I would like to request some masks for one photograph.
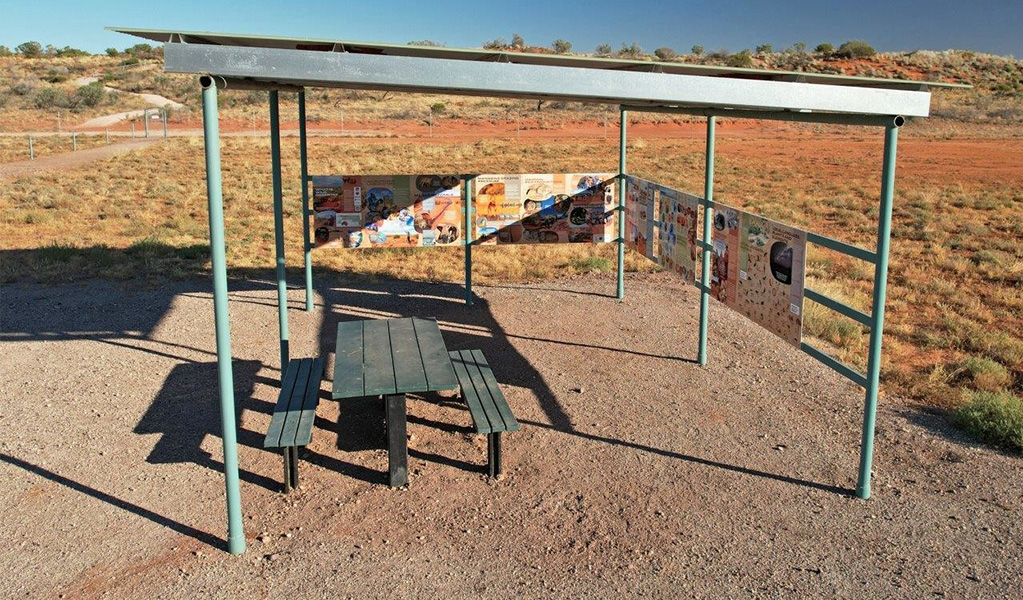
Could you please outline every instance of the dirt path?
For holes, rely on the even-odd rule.
[[[147,110],[138,110],[126,111],[94,118],[87,121],[76,127],[76,129],[97,128],[108,127],[124,120],[137,118],[146,116]],[[139,97],[157,108],[168,107],[175,109],[183,108],[183,104],[156,94],[127,92],[108,86],[103,87],[108,91]],[[80,87],[99,81],[99,77],[84,77],[75,80],[75,84]]]
[[[505,480],[490,483],[482,474],[487,444],[468,430],[469,415],[448,397],[433,395],[409,400],[410,487],[401,491],[386,488],[381,403],[320,401],[313,441],[302,454],[302,488],[288,497],[278,493],[282,458],[261,448],[280,380],[273,284],[232,280],[231,309],[244,521],[249,553],[235,558],[222,551],[225,523],[212,307],[207,278],[157,285],[92,280],[64,286],[7,285],[0,303],[0,382],[4,391],[0,445],[0,529],[7,552],[0,553],[0,586],[10,597],[125,598],[267,597],[422,598],[1000,598],[1016,596],[1023,573],[1023,462],[959,438],[940,416],[916,410],[889,393],[880,402],[873,499],[861,502],[846,495],[856,475],[863,391],[725,307],[711,304],[710,364],[695,366],[698,292],[670,275],[628,276],[624,303],[612,299],[613,277],[593,276],[526,286],[479,287],[476,306],[464,307],[461,286],[393,281],[366,284],[317,275],[317,311],[290,311],[292,356],[314,356],[332,349],[338,320],[400,316],[437,317],[449,349],[483,349],[523,429],[504,438]],[[296,308],[303,292],[291,290]]]
[[[134,150],[145,148],[160,141],[160,138],[151,138],[126,141],[100,147],[33,159],[7,163],[0,163],[0,179],[19,177],[47,171],[71,169],[91,164],[91,163]]]

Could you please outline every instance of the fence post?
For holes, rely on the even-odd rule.
[[[866,387],[859,471],[855,495],[863,500],[869,498],[871,491],[871,475],[882,346],[890,240],[898,132],[898,125],[893,124],[886,127],[885,136],[876,254],[877,258],[874,277],[874,291],[872,307],[872,320],[869,344]]]
[[[712,218],[714,159],[715,125],[716,117],[710,116],[707,120],[705,174],[703,233],[701,252],[701,283],[698,364],[707,365],[707,343],[709,312],[709,303],[711,279]]]
[[[72,132],[73,151],[77,151],[77,132]]]
[[[133,140],[136,136],[135,125],[135,120],[131,120],[133,121],[130,121],[131,135],[131,136]]]
[[[161,109],[162,115],[163,137],[166,139],[168,136],[168,115],[167,110],[165,107]]]
[[[109,128],[105,128],[105,136],[106,144],[110,144]]]
[[[627,111],[623,109],[620,112],[620,146],[619,169],[618,207],[617,248],[616,283],[616,298],[621,301],[624,297],[624,261],[626,228],[625,224],[626,216],[625,206],[626,202],[626,185],[625,181],[626,167]]]
[[[30,134],[30,136],[28,136],[28,146],[29,150],[30,160],[34,160],[35,157],[34,152],[33,138]]]
[[[279,118],[279,94],[277,90],[270,90],[269,95],[271,156],[276,264],[277,291],[281,361],[281,373],[286,371],[289,358],[289,329],[288,322],[284,225],[283,220],[283,200],[281,174],[280,127]]]
[[[144,115],[143,113],[144,123],[144,134],[145,138],[149,138],[150,134],[149,120],[148,113],[148,109],[144,109]]]

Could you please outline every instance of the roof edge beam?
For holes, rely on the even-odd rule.
[[[886,127],[891,126],[900,127],[906,123],[907,119],[900,115],[885,115],[879,116],[830,113],[728,109],[720,109],[689,107],[631,105],[622,105],[620,109],[629,111],[680,114],[708,117],[717,117],[737,119],[770,120],[811,123]]]

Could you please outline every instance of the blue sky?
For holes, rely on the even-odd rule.
[[[478,47],[485,40],[521,34],[529,44],[546,45],[558,37],[572,42],[575,50],[590,51],[599,43],[609,43],[616,48],[623,42],[638,42],[647,52],[664,45],[684,52],[697,43],[710,51],[724,48],[735,51],[770,42],[776,49],[802,40],[812,47],[825,40],[836,44],[852,38],[865,39],[881,51],[896,50],[966,48],[989,53],[1023,55],[1023,0],[940,0],[910,2],[905,0],[792,1],[783,3],[743,0],[600,0],[578,1],[507,0],[503,2],[450,0],[294,0],[290,2],[198,0],[147,3],[137,0],[0,0],[0,44],[14,46],[26,40],[99,52],[110,46],[121,48],[135,43],[134,38],[103,31],[106,25],[300,36],[402,43],[429,38],[449,46]]]

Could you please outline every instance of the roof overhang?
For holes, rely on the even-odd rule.
[[[165,44],[165,68],[167,72],[206,74],[226,79],[228,90],[234,80],[236,87],[272,89],[314,87],[348,88],[597,102],[638,105],[833,113],[884,116],[926,117],[929,113],[930,93],[923,88],[913,90],[824,85],[810,83],[592,69],[576,67],[471,61],[451,59],[202,44],[174,42]]]

